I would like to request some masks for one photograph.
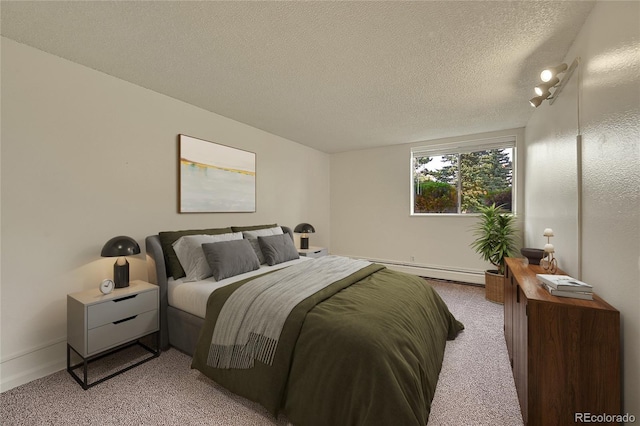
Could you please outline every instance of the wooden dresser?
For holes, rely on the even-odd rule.
[[[536,278],[536,273],[547,273],[538,265],[524,265],[523,259],[510,258],[505,261],[507,266],[504,287],[504,332],[523,418],[525,425],[566,425],[575,423],[575,413],[608,414],[619,414],[621,410],[620,334],[620,316],[618,311],[594,293],[594,301],[551,296]],[[556,274],[566,274],[559,270]]]

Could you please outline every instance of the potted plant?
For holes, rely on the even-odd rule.
[[[479,211],[480,215],[478,223],[474,226],[474,234],[476,238],[470,246],[485,260],[489,262],[497,269],[485,271],[485,295],[488,300],[500,303],[504,303],[504,276],[505,258],[514,255],[516,251],[516,244],[517,230],[515,226],[516,217],[495,204],[480,207]]]

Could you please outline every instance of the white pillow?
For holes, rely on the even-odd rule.
[[[178,259],[184,270],[186,275],[183,281],[188,282],[201,280],[206,278],[212,276],[212,272],[207,261],[202,248],[202,244],[244,239],[241,231],[236,233],[230,233],[215,235],[193,235],[183,236],[173,243],[173,247]]]
[[[256,239],[260,236],[264,236],[279,235],[284,233],[281,227],[275,227],[273,228],[262,229],[247,231],[243,231],[244,238],[249,239]]]
[[[262,237],[276,235],[280,235],[284,233],[281,227],[273,227],[275,228],[270,228],[248,231],[243,231],[244,238],[249,240],[258,258],[260,264],[266,263],[265,257],[261,249],[258,241],[258,237]]]

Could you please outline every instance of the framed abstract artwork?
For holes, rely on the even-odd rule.
[[[180,134],[179,139],[179,213],[235,212],[256,212],[256,154],[250,152]]]

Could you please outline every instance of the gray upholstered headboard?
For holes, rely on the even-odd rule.
[[[160,308],[160,339],[159,344],[162,349],[166,349],[169,344],[167,322],[168,290],[167,275],[164,256],[160,240],[159,235],[152,235],[145,238],[145,242],[148,276],[148,281],[159,286]]]
[[[168,299],[168,277],[164,254],[160,240],[159,235],[153,235],[146,237],[145,242],[147,261],[148,281],[159,286],[160,306],[160,347],[164,349],[169,346],[169,339],[167,319]],[[282,226],[283,231],[287,233],[294,239],[293,231],[290,227]]]

